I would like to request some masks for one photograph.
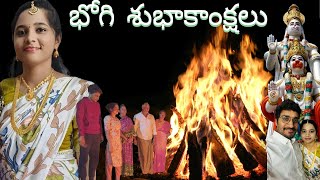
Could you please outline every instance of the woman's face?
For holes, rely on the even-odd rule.
[[[309,123],[305,123],[301,128],[301,137],[304,143],[308,143],[315,142],[316,140],[316,136],[317,138],[315,127],[314,128],[313,124]]]
[[[162,110],[159,114],[159,118],[162,119],[164,119],[166,117],[166,113],[163,111]]]
[[[127,114],[127,110],[125,106],[121,106],[120,110],[120,114],[121,116],[125,116]]]
[[[111,113],[112,114],[117,115],[119,112],[119,106],[117,105],[115,105],[112,110]]]
[[[56,39],[54,30],[50,26],[44,9],[39,9],[37,13],[33,15],[29,14],[27,9],[21,13],[17,21],[14,32],[13,37],[13,41],[16,54],[16,58],[23,63],[27,65],[31,65],[33,66],[45,63],[50,63],[51,67],[51,61],[53,52],[55,48],[57,49],[60,43],[60,39]]]

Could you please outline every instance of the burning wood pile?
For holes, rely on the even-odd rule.
[[[254,57],[256,48],[255,44],[252,42],[248,36],[244,36],[240,45],[239,53],[236,53],[232,50],[224,48],[227,40],[227,36],[220,27],[210,42],[203,47],[192,60],[185,73],[179,76],[178,82],[174,88],[174,94],[176,98],[176,106],[172,108],[173,114],[170,120],[172,130],[167,148],[167,170],[169,174],[181,179],[205,179],[212,178],[216,179],[230,177],[239,177],[250,178],[262,176],[266,173],[267,159],[265,148],[265,141],[267,123],[260,109],[260,103],[264,95],[265,88],[272,75],[263,69],[264,64],[263,60]],[[231,64],[227,58],[231,55],[238,59],[237,64]],[[237,67],[239,72],[240,76],[235,76],[234,71]]]

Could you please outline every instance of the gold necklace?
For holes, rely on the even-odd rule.
[[[26,97],[27,100],[29,101],[34,98],[34,91],[37,89],[46,82],[47,82],[52,75],[53,73],[53,69],[50,74],[39,83],[32,89],[31,88],[27,83],[23,77],[21,75],[21,79],[24,84],[28,90]]]
[[[23,129],[22,125],[19,127],[18,128],[15,122],[15,118],[14,116],[15,112],[16,102],[17,101],[20,89],[20,82],[22,78],[22,76],[21,76],[15,80],[17,81],[16,83],[15,92],[12,105],[11,112],[11,117],[10,122],[12,127],[14,131],[20,135],[20,136],[25,134],[29,132],[33,127],[44,106],[45,105],[48,98],[54,82],[55,78],[53,75],[53,73],[51,73],[49,77],[50,81],[47,88],[43,99],[40,105],[31,120],[29,124],[26,128]]]
[[[303,163],[304,167],[308,170],[312,167],[313,167],[313,166],[315,162],[317,150],[317,147],[314,152],[314,156],[312,160],[312,162],[309,166],[306,162],[305,159],[304,150],[305,146],[303,146],[303,154],[302,152],[303,158]],[[308,153],[309,155],[309,151],[307,148]]]
[[[306,84],[306,77],[301,77],[299,81],[296,77],[291,77],[292,88],[292,92],[295,97],[298,101],[301,101],[302,100],[304,96],[304,92]]]

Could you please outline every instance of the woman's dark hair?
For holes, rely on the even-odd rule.
[[[56,10],[49,1],[45,0],[34,0],[34,5],[38,8],[44,9],[46,13],[46,14],[50,27],[54,29],[55,34],[56,38],[62,38],[62,34],[61,27],[60,18]],[[53,55],[52,58],[52,68],[57,71],[61,73],[69,75],[70,73],[63,63],[63,61],[61,57],[59,55],[56,59]],[[13,38],[13,36],[15,31],[15,27],[18,19],[21,13],[31,7],[31,1],[29,1],[20,6],[15,15],[12,21],[11,26],[11,32]],[[12,63],[10,66],[9,73],[9,77],[14,77],[21,74],[22,72],[22,66],[21,62],[16,60],[16,58],[12,58]]]
[[[111,113],[113,109],[117,104],[118,106],[118,103],[112,102],[110,104],[109,102],[106,106],[107,111],[110,113]]]
[[[285,99],[287,100],[284,100],[281,104],[276,107],[275,114],[276,119],[278,120],[282,111],[285,110],[291,110],[298,113],[299,117],[301,113],[301,109],[299,105],[293,101],[289,99]]]
[[[313,120],[304,120],[300,123],[300,127],[298,132],[300,136],[301,135],[302,127],[305,125],[303,124],[309,123],[313,125],[315,129],[317,135],[318,133],[318,131],[316,122]]]
[[[121,107],[125,107],[126,109],[126,105],[125,104],[121,104],[120,107],[121,109]]]

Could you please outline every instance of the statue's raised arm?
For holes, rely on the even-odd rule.
[[[302,25],[305,23],[305,16],[300,12],[299,8],[296,4],[292,4],[284,15],[283,20],[287,26],[285,30],[284,36],[282,41],[278,42],[272,34],[267,37],[267,41],[268,51],[264,54],[264,58],[266,62],[266,68],[270,71],[274,71],[274,82],[284,77],[284,73],[286,68],[286,64],[288,60],[287,56],[288,50],[292,44],[294,39],[298,39],[300,43],[304,46],[307,52],[308,56],[308,63],[313,76],[316,80],[320,80],[320,54],[318,53],[318,49],[316,45],[308,42],[306,39],[303,27]]]
[[[273,80],[269,82],[268,87],[268,95],[264,99],[261,104],[261,109],[265,117],[270,121],[274,121],[274,112],[278,104],[286,99],[290,99],[299,105],[302,111],[301,119],[308,120],[310,119],[315,120],[320,129],[320,82],[316,80],[310,70],[308,52],[299,39],[294,39],[287,52],[286,56],[288,60],[284,66],[285,70],[284,73],[284,77],[276,81]],[[320,136],[320,132],[318,135]]]

